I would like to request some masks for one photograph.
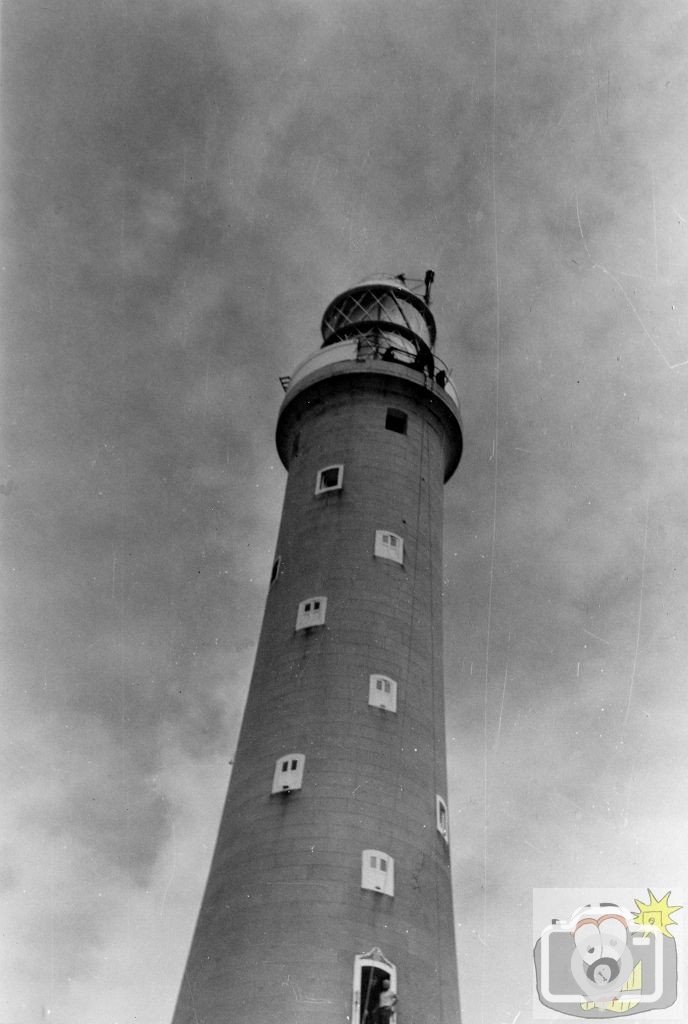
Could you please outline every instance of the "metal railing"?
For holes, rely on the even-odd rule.
[[[365,336],[358,338],[351,338],[319,349],[296,367],[290,377],[280,377],[280,382],[287,393],[298,383],[314,371],[339,362],[354,362],[358,364],[376,361],[386,362],[416,371],[423,379],[425,386],[432,390],[443,391],[458,408],[459,403],[456,389],[451,379],[451,372],[444,361],[428,351],[422,356],[415,352],[393,346],[387,341],[382,343]]]

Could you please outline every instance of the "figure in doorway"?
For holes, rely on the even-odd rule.
[[[382,980],[382,984],[378,1004],[376,1024],[390,1024],[391,1018],[395,1011],[397,1002],[397,997],[391,988],[390,979],[386,977]]]

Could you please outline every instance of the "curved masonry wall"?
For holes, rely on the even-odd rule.
[[[458,1024],[459,1010],[448,846],[436,828],[436,794],[446,800],[442,656],[442,488],[448,461],[446,415],[438,416],[423,388],[383,372],[327,379],[285,401],[278,426],[278,446],[290,468],[278,540],[279,572],[270,589],[226,806],[174,1024],[342,1024],[351,1018],[354,957],[377,946],[396,965],[400,1024]],[[361,852],[379,849],[395,859],[394,897],[361,888]],[[306,754],[302,788],[287,795],[270,794],[276,759],[294,752]],[[396,714],[368,704],[370,673],[385,674],[398,682]],[[298,603],[318,595],[327,597],[326,624],[296,631]],[[404,565],[374,555],[375,530],[391,531],[404,539]],[[344,465],[342,489],[315,495],[317,471],[334,464]],[[385,428],[389,407],[408,414],[406,435]]]

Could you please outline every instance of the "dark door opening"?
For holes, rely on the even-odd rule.
[[[361,970],[360,1009],[359,1019],[354,1024],[377,1024],[377,1011],[383,978],[391,978],[391,972],[383,967],[373,966],[362,966]]]

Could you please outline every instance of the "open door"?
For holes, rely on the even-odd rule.
[[[370,952],[355,956],[352,1024],[377,1024],[377,1010],[383,978],[389,978],[392,991],[397,992],[396,977],[396,967],[384,955],[379,948],[375,947]],[[396,1014],[392,1014],[390,1024],[396,1024]]]

